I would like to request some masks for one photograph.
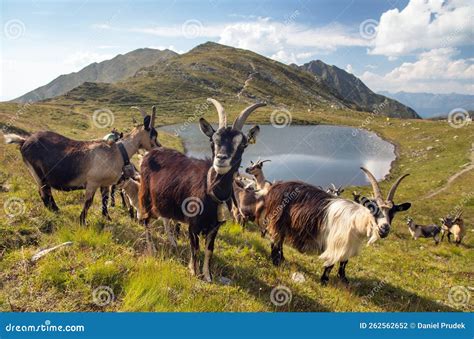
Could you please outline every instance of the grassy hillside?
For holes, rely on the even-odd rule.
[[[141,225],[130,221],[125,211],[118,207],[111,209],[112,222],[102,219],[97,197],[89,213],[88,226],[82,229],[77,222],[82,205],[83,192],[54,192],[61,213],[55,215],[43,207],[35,186],[21,160],[16,146],[0,144],[0,203],[2,207],[0,223],[0,311],[362,311],[473,311],[473,299],[460,303],[448,297],[451,288],[462,293],[472,293],[474,247],[474,197],[472,191],[474,171],[468,171],[451,183],[444,192],[430,199],[423,199],[430,192],[445,185],[449,177],[459,171],[471,160],[474,125],[454,129],[443,121],[431,121],[386,119],[364,113],[326,108],[316,108],[311,110],[292,110],[293,123],[343,124],[373,130],[396,144],[399,155],[391,173],[382,187],[385,191],[401,173],[411,173],[397,193],[397,202],[411,201],[413,206],[409,213],[397,215],[390,236],[363,250],[361,255],[350,261],[347,270],[351,285],[347,288],[341,285],[334,276],[327,287],[320,286],[321,263],[316,256],[304,255],[285,247],[286,262],[279,268],[273,267],[269,259],[269,242],[252,229],[244,230],[230,221],[222,228],[217,238],[213,268],[215,283],[209,284],[188,275],[187,266],[189,252],[186,234],[180,236],[178,250],[172,250],[166,243],[161,224],[156,224],[155,240],[158,244],[159,255],[153,259],[144,255],[144,234]],[[23,106],[12,104],[0,104],[0,122],[2,127],[13,126],[16,131],[50,129],[78,139],[99,138],[109,130],[96,128],[91,120],[93,110],[108,108],[114,113],[114,126],[123,129],[131,127],[132,111],[125,105],[112,106],[88,101],[81,105],[55,105],[48,103]],[[463,244],[458,247],[445,242],[436,247],[430,239],[414,241],[410,237],[403,219],[408,214],[421,223],[435,222],[457,206],[463,207],[468,231]],[[194,120],[197,111],[215,121],[215,112],[210,109],[198,110],[205,100],[196,100],[185,104],[169,102],[159,107],[158,123],[164,124]],[[271,290],[279,284],[288,287],[292,294],[291,302],[283,306],[275,306],[270,299]],[[54,251],[33,264],[29,259],[40,249],[59,244],[71,240],[73,245]],[[252,122],[269,123],[269,116],[276,107],[267,107],[251,117]],[[181,142],[172,136],[160,133],[159,138],[165,146],[182,149]],[[94,291],[113,292],[114,297],[104,306],[94,298]],[[303,274],[306,282],[298,283],[290,278],[295,271]],[[227,109],[233,116],[243,106],[243,102],[234,104]],[[221,277],[230,278],[230,285],[221,284]],[[362,192],[369,193],[369,187],[359,187]],[[175,114],[181,109],[186,115]],[[345,191],[349,198],[351,188]]]

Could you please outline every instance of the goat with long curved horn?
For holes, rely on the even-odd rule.
[[[263,103],[256,103],[244,109],[235,120],[231,128],[241,131],[249,115],[257,108],[266,106],[266,103],[261,102]]]
[[[215,107],[217,111],[219,118],[219,129],[222,128],[226,128],[227,126],[227,116],[225,111],[221,103],[216,100],[212,98],[208,98],[207,101],[213,104]]]
[[[134,109],[139,110],[143,119],[147,116],[147,115],[146,111],[142,108],[138,106],[133,106],[130,108]]]
[[[394,183],[389,191],[388,195],[386,200],[389,202],[393,202],[393,201],[395,194],[396,191],[398,187],[401,182],[405,177],[409,176],[409,174],[406,174],[398,178],[396,182]]]
[[[383,203],[383,199],[379,184],[378,183],[376,179],[370,171],[363,167],[360,167],[362,171],[364,171],[368,178],[372,186],[374,194],[374,197],[377,202]]]

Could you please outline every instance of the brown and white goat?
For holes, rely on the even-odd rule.
[[[80,189],[85,189],[85,202],[80,217],[80,224],[85,225],[87,213],[92,203],[96,191],[99,187],[106,207],[109,193],[109,187],[117,182],[121,176],[125,162],[119,147],[123,147],[129,159],[140,149],[150,150],[161,145],[157,142],[157,132],[154,127],[156,111],[154,107],[152,115],[147,115],[142,111],[144,124],[136,127],[118,142],[110,144],[102,140],[88,141],[76,141],[51,131],[45,131],[37,132],[25,138],[14,134],[5,135],[6,144],[13,143],[20,145],[20,150],[24,162],[39,188],[39,193],[45,206],[54,211],[60,210],[54,200],[51,190],[52,188],[63,191],[68,191]],[[109,218],[107,207],[101,211],[105,217]]]
[[[463,221],[462,216],[463,210],[458,211],[454,217],[448,216],[444,218],[440,218],[442,225],[442,234],[441,241],[443,240],[445,235],[447,234],[448,242],[451,242],[451,235],[453,235],[455,243],[458,245],[461,243],[466,233],[466,228],[464,224],[464,219]]]
[[[329,274],[334,265],[339,262],[339,277],[343,282],[348,283],[345,273],[346,264],[350,258],[357,255],[365,238],[368,238],[368,244],[372,244],[380,238],[384,238],[389,234],[391,222],[397,212],[408,210],[412,204],[408,203],[397,205],[393,201],[396,190],[400,183],[408,174],[401,177],[393,184],[385,201],[375,177],[365,168],[361,168],[366,174],[372,186],[377,206],[376,210],[370,210],[362,205],[346,199],[335,197],[321,189],[303,182],[278,182],[273,184],[265,197],[264,221],[271,240],[271,257],[274,265],[278,265],[284,260],[283,251],[283,244],[286,238],[288,243],[301,252],[314,252],[321,253],[319,257],[324,261],[324,272],[321,278],[321,283],[326,284],[329,279]]]
[[[424,225],[416,224],[412,218],[407,218],[407,223],[408,229],[410,233],[414,240],[416,240],[421,237],[426,238],[433,238],[435,242],[436,246],[438,244],[440,240],[439,235],[441,231],[441,229],[438,225],[432,224],[434,225]]]
[[[141,180],[139,199],[141,214],[147,230],[147,241],[149,250],[154,251],[148,227],[149,219],[161,217],[189,224],[188,230],[191,250],[189,267],[192,275],[199,275],[200,267],[198,258],[199,250],[199,235],[205,235],[205,253],[203,267],[203,276],[206,281],[212,280],[209,267],[213,252],[215,239],[220,226],[225,221],[222,217],[224,206],[229,204],[232,196],[234,178],[241,163],[242,155],[249,143],[253,143],[259,131],[259,126],[253,126],[246,136],[241,132],[247,118],[254,110],[265,105],[261,102],[245,108],[236,119],[231,127],[227,127],[227,117],[223,107],[219,102],[213,99],[207,99],[216,107],[219,117],[219,126],[216,131],[205,119],[201,118],[199,122],[201,131],[209,138],[212,152],[212,159],[202,160],[189,157],[172,149],[162,148],[151,151],[144,157],[141,167]]]

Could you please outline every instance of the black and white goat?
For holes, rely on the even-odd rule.
[[[395,182],[384,200],[378,183],[373,175],[366,168],[361,168],[366,174],[372,186],[377,208],[372,211],[360,204],[346,199],[335,197],[316,187],[302,182],[278,182],[273,184],[265,197],[263,217],[271,240],[271,257],[274,265],[278,265],[284,260],[283,251],[283,244],[286,238],[288,243],[301,252],[314,252],[321,253],[319,257],[324,261],[324,272],[321,278],[321,283],[326,284],[329,279],[330,272],[334,265],[339,262],[339,277],[344,282],[348,282],[345,273],[346,264],[350,258],[357,255],[365,238],[368,238],[368,244],[372,244],[380,238],[384,238],[389,234],[391,223],[396,213],[408,210],[412,204],[408,203],[397,205],[393,201],[397,188],[401,182],[408,174],[402,176]]]
[[[338,187],[336,187],[332,182],[330,186],[326,189],[326,192],[333,195],[334,196],[338,197],[344,192],[344,188],[343,190],[342,185]]]
[[[412,218],[408,217],[407,222],[408,229],[410,233],[414,240],[416,240],[421,237],[426,238],[433,238],[436,245],[440,242],[440,237],[441,227],[435,224],[431,225],[424,225],[416,224]]]
[[[214,242],[220,226],[225,220],[223,213],[229,204],[232,195],[234,178],[240,166],[243,152],[249,144],[253,143],[259,131],[259,126],[253,126],[246,136],[241,132],[247,118],[254,110],[266,105],[260,102],[244,109],[236,119],[231,127],[227,127],[227,116],[221,104],[213,99],[207,99],[216,107],[219,117],[219,126],[216,131],[203,117],[199,120],[201,130],[209,139],[212,152],[212,159],[203,160],[192,158],[174,150],[163,148],[152,150],[144,157],[141,167],[141,182],[139,196],[141,215],[147,229],[147,241],[149,249],[153,251],[150,234],[147,226],[149,219],[161,217],[188,224],[191,253],[189,267],[192,274],[199,275],[200,271],[200,266],[198,258],[199,250],[199,236],[204,235],[206,241],[203,268],[203,276],[206,281],[211,281],[210,264],[214,248]]]
[[[80,223],[85,224],[87,213],[92,203],[96,190],[101,189],[103,204],[102,214],[108,218],[107,202],[109,194],[109,187],[117,182],[121,176],[126,163],[125,156],[129,159],[140,149],[150,150],[161,145],[157,141],[157,132],[154,126],[156,113],[154,106],[152,116],[142,113],[144,124],[136,127],[118,142],[108,143],[102,140],[88,141],[76,141],[51,131],[44,131],[35,133],[27,137],[23,137],[13,134],[8,134],[4,136],[7,144],[14,143],[20,145],[20,150],[24,162],[39,188],[39,193],[45,206],[54,211],[60,210],[54,200],[51,190],[52,188],[63,191],[86,189],[84,206],[80,216]]]

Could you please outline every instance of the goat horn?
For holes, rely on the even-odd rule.
[[[338,190],[337,189],[336,187],[332,182],[331,185],[334,191]]]
[[[257,103],[250,106],[244,109],[235,120],[232,127],[234,129],[241,131],[244,125],[246,120],[251,113],[256,109],[260,107],[266,106],[266,103],[260,102],[262,103]]]
[[[272,162],[270,161],[272,160],[269,159],[261,161],[262,164],[266,162]]]
[[[137,106],[133,106],[130,108],[139,110],[141,114],[143,119],[147,116],[147,114],[143,108]]]
[[[461,209],[459,210],[458,210],[454,218],[455,221],[457,219],[460,218],[463,213],[463,210]]]
[[[363,167],[360,167],[362,171],[364,171],[368,178],[372,186],[374,193],[374,198],[378,201],[383,201],[383,200],[381,192],[379,185],[377,181],[371,172]]]
[[[393,199],[395,195],[395,193],[400,183],[405,177],[409,176],[409,174],[406,174],[397,179],[397,180],[392,186],[387,196],[387,201],[393,201]]]
[[[216,100],[212,98],[208,98],[207,101],[213,104],[215,107],[217,111],[219,118],[219,128],[226,128],[227,126],[227,116],[225,111],[221,103]]]
[[[155,123],[156,111],[156,106],[153,106],[152,109],[152,113],[151,118],[149,123],[149,127],[150,129],[154,128]]]

